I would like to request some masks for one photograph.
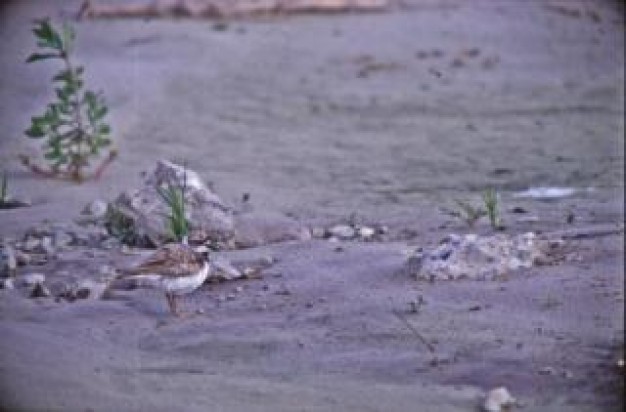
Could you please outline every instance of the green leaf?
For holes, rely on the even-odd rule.
[[[25,131],[25,133],[28,137],[35,138],[40,138],[44,136],[45,136],[45,132],[40,128],[33,125],[33,126]]]
[[[109,134],[111,129],[110,130],[110,126],[107,124],[103,124],[98,127],[98,133],[101,134]]]
[[[35,22],[40,25],[36,27],[33,30],[34,33],[39,40],[37,44],[39,47],[57,49],[55,50],[63,51],[63,44],[62,40],[60,36],[53,27],[47,19],[46,20],[42,20]]]
[[[37,61],[42,60],[53,58],[58,58],[61,56],[57,53],[33,53],[27,58],[26,63],[29,63]]]
[[[62,37],[64,50],[67,52],[71,51],[75,37],[75,33],[73,28],[68,24],[64,22],[63,27]]]

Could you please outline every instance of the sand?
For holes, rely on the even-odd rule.
[[[3,3],[1,10],[0,83],[0,158],[14,196],[31,199],[33,207],[0,211],[0,235],[15,238],[45,220],[64,223],[77,217],[87,201],[109,199],[141,182],[140,171],[150,169],[158,159],[184,160],[233,205],[247,192],[255,209],[286,214],[312,227],[356,219],[389,227],[388,241],[331,243],[323,240],[283,243],[247,250],[221,253],[230,258],[271,255],[279,260],[261,279],[206,285],[185,299],[186,308],[204,312],[182,322],[169,318],[164,297],[153,289],[123,292],[114,299],[55,303],[52,299],[26,299],[15,291],[0,290],[0,399],[6,411],[477,411],[485,391],[505,385],[527,411],[619,411],[619,376],[614,364],[623,345],[623,232],[617,230],[569,241],[573,259],[516,273],[501,281],[419,282],[401,273],[407,247],[434,247],[447,233],[468,233],[470,228],[440,210],[460,198],[477,200],[484,189],[496,187],[502,195],[503,219],[509,233],[575,231],[582,233],[623,225],[624,110],[623,7],[611,2],[414,1],[375,14],[311,15],[232,21],[225,28],[204,20],[90,20],[77,23],[77,59],[86,66],[87,85],[105,91],[119,156],[101,180],[78,185],[35,177],[17,162],[18,154],[38,155],[37,144],[22,136],[31,116],[39,113],[51,97],[49,79],[57,70],[49,64],[23,64],[34,45],[29,23],[37,16],[69,17],[80,2]],[[42,268],[19,268],[54,276],[61,269],[89,278],[103,264],[124,265],[132,258],[117,252],[72,250]],[[577,188],[572,196],[546,201],[514,197],[515,193],[539,185]],[[419,313],[411,313],[409,303],[423,297]],[[491,233],[486,220],[472,231]],[[511,213],[514,206],[526,209],[528,214]]]

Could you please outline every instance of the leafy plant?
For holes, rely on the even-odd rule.
[[[3,172],[2,177],[2,179],[0,183],[0,205],[3,205],[7,203],[9,199],[8,190],[8,180],[6,172]]]
[[[489,189],[482,193],[482,198],[491,227],[498,230],[503,229],[502,223],[499,210],[499,197],[497,193],[494,189]]]
[[[156,187],[159,194],[168,207],[169,213],[167,217],[168,228],[172,237],[179,242],[186,242],[189,230],[189,222],[187,221],[185,208],[186,204],[185,194],[187,186],[186,173],[183,174],[183,183],[182,187],[169,183],[164,187]]]
[[[89,159],[100,155],[100,150],[111,144],[110,133],[110,126],[104,122],[108,109],[102,95],[89,90],[84,90],[83,67],[74,65],[70,57],[75,39],[75,33],[71,26],[65,23],[59,31],[47,19],[36,21],[33,31],[41,52],[31,54],[25,62],[29,63],[46,60],[60,60],[65,67],[52,78],[57,100],[47,105],[45,112],[39,116],[32,117],[30,128],[24,132],[29,137],[35,139],[46,139],[44,146],[44,157],[50,165],[50,169],[45,169],[31,163],[29,157],[21,156],[22,162],[33,171],[46,176],[59,177],[66,177],[78,182],[82,181],[86,178],[85,169],[89,167]],[[117,151],[112,149],[93,174],[93,178],[98,178],[117,155]]]

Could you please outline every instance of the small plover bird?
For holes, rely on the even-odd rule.
[[[126,271],[121,277],[130,277],[138,275],[152,275],[156,277],[156,285],[164,291],[171,312],[176,316],[180,316],[177,306],[177,298],[181,296],[192,292],[202,285],[210,272],[210,264],[204,255],[196,251],[185,243],[165,244],[139,265]]]

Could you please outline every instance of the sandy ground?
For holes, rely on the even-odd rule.
[[[614,365],[619,347],[623,345],[623,233],[572,241],[578,261],[528,270],[501,281],[418,282],[399,273],[407,246],[432,246],[448,233],[468,230],[438,210],[458,197],[473,198],[488,187],[500,189],[508,232],[578,230],[623,225],[624,109],[623,8],[612,2],[413,1],[384,14],[290,17],[232,22],[221,31],[211,22],[118,20],[78,22],[77,58],[86,66],[87,84],[106,93],[120,156],[100,181],[77,185],[37,178],[21,168],[16,158],[19,153],[38,154],[37,146],[22,136],[31,115],[38,113],[50,98],[49,77],[57,71],[48,64],[24,65],[24,59],[34,47],[29,21],[38,16],[67,17],[78,8],[76,2],[3,3],[1,9],[0,84],[0,158],[13,194],[33,200],[33,207],[0,212],[0,234],[14,238],[45,219],[57,222],[73,220],[89,200],[114,198],[120,191],[139,185],[140,171],[151,168],[157,159],[185,160],[233,204],[247,191],[255,208],[282,212],[311,225],[341,221],[356,213],[361,220],[389,225],[393,241],[378,243],[346,243],[338,253],[334,244],[317,240],[226,253],[230,257],[271,254],[280,260],[262,279],[203,286],[184,303],[205,313],[184,321],[169,320],[163,296],[154,291],[130,291],[113,300],[70,303],[25,299],[12,291],[0,291],[0,389],[3,408],[10,411],[457,411],[478,410],[484,391],[503,384],[522,402],[524,411],[619,411]],[[102,263],[124,264],[129,258],[110,251],[78,251],[61,255],[45,269],[50,277],[60,268],[89,277]],[[513,192],[541,185],[581,188],[577,195],[549,202],[513,198]],[[518,205],[539,219],[527,223],[508,211]],[[407,313],[408,303],[422,295],[425,303],[418,314]],[[431,352],[407,325],[411,325],[435,347]]]

